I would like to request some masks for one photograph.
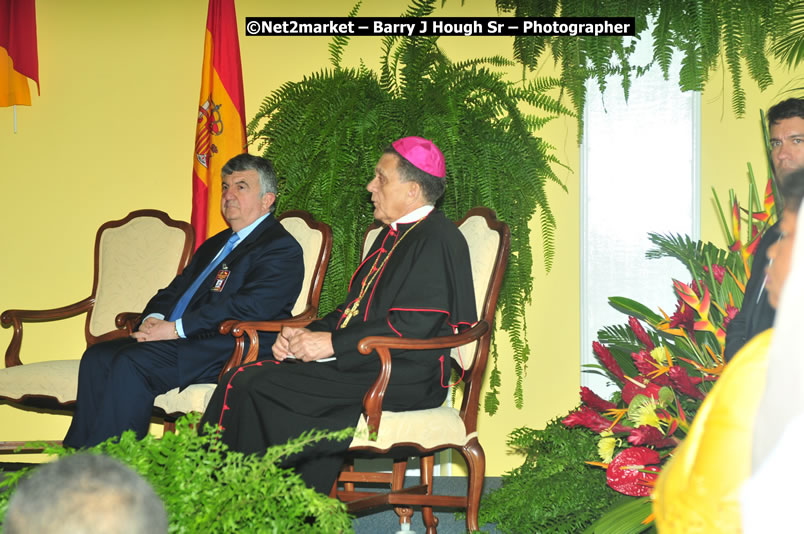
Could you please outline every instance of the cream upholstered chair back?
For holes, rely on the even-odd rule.
[[[372,225],[367,231],[364,237],[363,248],[361,259],[365,259],[374,241],[380,233],[383,227],[379,226],[375,227]]]
[[[158,290],[167,286],[177,273],[177,265],[184,267],[193,238],[188,238],[188,225],[179,226],[162,212],[152,210],[141,210],[132,213],[122,220],[105,224],[98,231],[96,242],[96,273],[93,291],[95,299],[94,309],[87,316],[87,333],[96,338],[115,329],[115,315],[125,311],[141,311],[150,299]]]
[[[459,229],[466,240],[469,248],[476,305],[477,317],[481,320],[485,312],[484,307],[491,284],[491,280],[494,269],[497,251],[500,243],[500,233],[496,230],[489,227],[486,217],[479,215],[470,215],[460,224]],[[473,364],[477,349],[477,341],[451,350],[451,357],[463,368],[468,370]]]
[[[288,211],[280,220],[281,224],[296,240],[305,252],[304,257],[304,276],[302,288],[291,313],[296,316],[302,313],[307,307],[309,300],[309,294],[312,288],[319,261],[319,256],[311,252],[320,250],[325,237],[321,230],[309,226],[308,222],[303,218]]]

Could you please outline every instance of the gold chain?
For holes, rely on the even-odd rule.
[[[357,298],[346,309],[343,316],[342,322],[338,328],[345,328],[352,318],[357,315],[360,304],[368,289],[385,266],[395,249],[401,242],[425,217],[420,219],[408,230],[397,239],[379,267],[376,266],[381,254],[377,254],[369,274],[364,277],[361,283],[361,290]]]

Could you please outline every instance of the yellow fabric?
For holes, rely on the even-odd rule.
[[[14,105],[31,105],[31,99],[27,77],[14,70],[13,61],[5,48],[0,47],[0,107],[6,107]]]
[[[739,489],[750,474],[752,433],[754,417],[762,394],[772,330],[768,330],[753,338],[728,365],[697,413],[688,435],[662,471],[652,495],[656,524],[660,533],[740,533]]]

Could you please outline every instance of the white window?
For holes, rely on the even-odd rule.
[[[589,81],[584,119],[585,130],[581,150],[581,365],[597,363],[592,350],[598,331],[605,326],[627,324],[627,316],[607,304],[610,296],[622,296],[636,300],[657,312],[659,306],[670,315],[674,312],[676,299],[672,289],[671,277],[689,283],[689,275],[683,265],[676,259],[645,259],[645,252],[654,246],[648,239],[648,232],[682,234],[698,240],[700,233],[700,157],[700,93],[681,92],[678,85],[679,54],[674,59],[669,80],[664,80],[658,65],[643,76],[633,80],[628,101],[624,99],[620,79],[612,76],[602,96],[596,81]],[[585,372],[582,366],[581,383],[607,398],[614,389],[605,378]],[[652,45],[649,32],[645,32],[637,47],[635,64],[646,64],[650,58]]]

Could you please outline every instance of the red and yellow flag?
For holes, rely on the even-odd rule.
[[[204,55],[193,168],[193,204],[191,222],[195,232],[196,248],[208,237],[224,229],[226,225],[220,211],[221,189],[221,168],[232,157],[247,150],[245,127],[244,96],[234,0],[209,0],[204,49]]]
[[[31,105],[28,78],[37,83],[37,90],[39,88],[38,59],[36,29],[35,0],[0,0],[0,107],[6,107],[14,105]]]

